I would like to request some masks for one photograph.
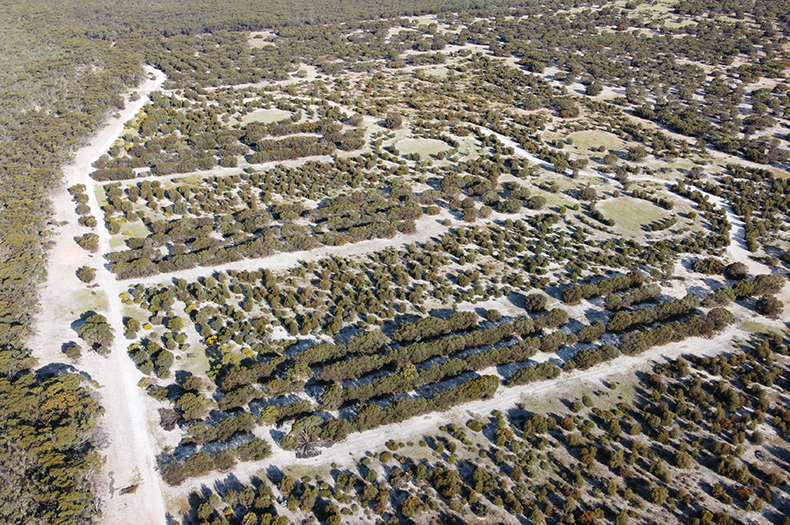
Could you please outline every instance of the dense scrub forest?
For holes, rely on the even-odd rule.
[[[49,0],[0,4],[0,433],[1,521],[11,523],[91,523],[141,484],[133,479],[117,496],[111,472],[102,474],[102,451],[117,428],[102,428],[117,399],[99,396],[110,378],[95,374],[95,359],[123,358],[117,372],[137,384],[142,427],[148,423],[171,519],[189,523],[629,523],[787,523],[787,350],[785,305],[790,248],[788,162],[790,4],[784,1],[620,1],[616,2],[423,0],[298,2]],[[635,362],[650,374],[547,410],[493,406],[502,396]],[[458,418],[472,402],[489,412],[443,426],[440,433],[394,440],[362,459],[296,475],[289,465],[304,465],[349,439],[377,439],[395,424],[426,418]],[[106,122],[138,100],[141,106],[87,171],[65,185],[61,170]],[[54,263],[68,268],[63,297],[39,297]],[[699,353],[656,365],[656,349],[692,344]],[[28,343],[49,322],[57,359]],[[164,74],[163,86],[141,99],[134,88],[151,80],[151,66]],[[54,220],[61,197],[66,187],[67,222]],[[720,344],[742,338],[750,340],[722,357]]]

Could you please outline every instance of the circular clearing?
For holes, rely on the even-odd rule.
[[[441,78],[446,78],[449,74],[449,69],[445,67],[431,67],[422,69],[423,73],[430,76]]]
[[[434,156],[438,153],[444,151],[448,151],[451,149],[449,145],[441,140],[431,139],[408,139],[397,142],[395,146],[401,154],[407,154],[418,153],[423,157]]]
[[[644,200],[631,197],[621,197],[613,199],[608,199],[597,206],[598,208],[606,217],[614,220],[616,225],[625,230],[630,230],[635,233],[642,231],[642,226],[664,219],[669,217],[670,213],[651,202]]]
[[[583,131],[574,133],[568,136],[572,139],[575,146],[580,149],[592,149],[602,146],[610,151],[614,150],[618,150],[625,146],[625,142],[615,135],[607,132],[593,130],[589,131]]]
[[[245,126],[252,122],[271,123],[281,121],[291,117],[292,113],[288,111],[277,109],[263,109],[254,111],[244,116],[241,121],[242,126]]]

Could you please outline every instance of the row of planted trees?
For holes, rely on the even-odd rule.
[[[363,458],[333,466],[326,475],[296,477],[287,469],[269,469],[267,476],[254,479],[252,484],[218,486],[213,492],[196,497],[186,522],[208,523],[236,518],[249,523],[273,523],[285,515],[326,520],[329,524],[345,521],[395,523],[407,518],[439,523],[462,523],[505,515],[538,523],[594,523],[603,519],[621,525],[646,520],[731,524],[745,516],[761,514],[778,523],[786,523],[778,497],[786,478],[784,459],[765,453],[766,433],[776,431],[778,439],[787,440],[787,411],[769,395],[772,390],[784,391],[787,382],[776,383],[786,365],[777,374],[776,359],[787,353],[787,342],[780,335],[755,339],[742,349],[724,356],[672,360],[656,366],[634,385],[636,394],[632,401],[614,401],[619,385],[568,401],[568,406],[545,412],[529,412],[523,404],[507,411],[476,415],[464,425],[448,424],[425,436],[389,439],[385,448],[365,452]],[[759,452],[753,461],[744,461],[745,453]]]

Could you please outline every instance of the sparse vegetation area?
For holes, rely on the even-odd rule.
[[[7,522],[87,523],[100,515],[117,522],[152,519],[128,514],[138,503],[167,508],[173,523],[583,523],[786,523],[787,402],[788,200],[788,6],[783,2],[578,3],[441,0],[359,4],[194,2],[187,14],[178,3],[99,5],[93,0],[73,0],[68,10],[52,4],[0,7],[4,57],[2,147],[0,334],[0,406],[5,412],[0,465]],[[101,468],[97,384],[123,416],[107,417],[110,434],[129,423],[134,457],[157,463],[135,465],[116,492],[115,479]],[[535,409],[545,388],[585,378],[610,386],[569,394],[565,402]],[[25,349],[48,267],[50,278],[36,318],[41,372]],[[626,386],[607,381],[622,363],[639,372]],[[118,130],[96,138],[96,148],[85,137],[109,117]],[[355,438],[372,443],[343,458],[332,451]],[[440,431],[404,431],[421,420],[437,422]],[[681,357],[654,364],[662,349]],[[124,88],[138,84],[146,90],[123,97]],[[486,407],[471,417],[466,407]]]

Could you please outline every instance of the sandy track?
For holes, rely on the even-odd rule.
[[[550,164],[540,159],[527,151],[518,143],[514,140],[506,136],[487,128],[481,126],[477,126],[477,129],[486,136],[494,136],[505,146],[513,149],[515,155],[526,159],[549,171],[553,171],[553,166]]]
[[[749,269],[750,273],[755,274],[771,273],[770,269],[765,265],[754,260],[750,252],[746,249],[745,234],[745,224],[743,220],[735,214],[730,205],[721,197],[709,194],[706,194],[711,202],[724,209],[727,215],[727,219],[731,226],[730,233],[730,244],[727,248],[727,254],[729,259],[733,262],[743,262]]]
[[[106,359],[83,349],[84,356],[76,367],[100,385],[98,396],[105,410],[102,425],[110,443],[101,451],[106,459],[106,464],[97,482],[96,495],[102,499],[102,522],[110,524],[165,524],[166,511],[155,461],[155,451],[148,425],[151,414],[147,414],[142,390],[135,386],[140,375],[126,354],[123,332],[121,303],[117,299],[119,284],[105,267],[99,255],[88,254],[76,245],[72,237],[91,231],[80,226],[67,187],[80,183],[86,185],[91,213],[100,220],[103,216],[94,192],[95,182],[88,176],[93,162],[108,150],[124,130],[124,123],[137,113],[148,100],[147,94],[160,88],[165,78],[164,74],[151,68],[145,68],[150,77],[135,90],[141,97],[135,101],[126,100],[126,108],[99,131],[91,143],[77,151],[72,162],[65,166],[63,184],[52,196],[55,219],[63,225],[54,235],[54,244],[48,263],[48,279],[39,292],[43,298],[41,310],[34,323],[34,333],[29,342],[34,354],[44,366],[54,363],[68,364],[60,350],[63,342],[77,339],[70,325],[86,310],[94,310],[106,316],[116,335],[111,355]],[[97,287],[89,288],[77,279],[75,271],[85,264],[97,269]],[[100,238],[100,253],[110,252],[109,232],[101,225],[95,230]],[[119,496],[119,489],[135,484],[139,486],[133,494]]]
[[[296,458],[293,452],[285,451],[274,445],[272,455],[264,461],[253,463],[241,463],[233,470],[233,476],[244,482],[264,471],[270,466],[283,467],[298,465],[325,469],[334,463],[340,468],[352,469],[357,461],[363,457],[365,452],[382,449],[387,441],[394,439],[400,441],[417,440],[424,435],[435,433],[439,426],[450,423],[461,424],[478,415],[484,416],[495,410],[505,411],[521,403],[547,396],[558,398],[565,396],[576,398],[583,392],[605,388],[606,380],[620,380],[636,371],[649,369],[654,362],[661,362],[689,354],[700,356],[714,356],[732,349],[731,340],[746,335],[733,327],[710,339],[694,338],[651,349],[637,356],[621,356],[612,361],[587,370],[561,374],[559,378],[510,388],[500,387],[493,397],[459,405],[445,412],[438,412],[416,417],[400,423],[383,426],[369,431],[351,434],[346,440],[327,449],[318,457],[303,459]],[[216,473],[193,479],[181,487],[166,489],[168,493],[177,498],[184,498],[197,487],[205,486],[211,487],[217,481],[224,479],[228,474]],[[259,428],[256,434],[261,438],[271,440],[268,434],[268,428]]]
[[[211,266],[202,266],[180,271],[162,273],[142,278],[131,278],[120,281],[128,285],[142,284],[146,286],[171,282],[175,279],[185,279],[190,282],[220,270],[253,271],[266,269],[277,271],[292,268],[304,262],[314,261],[331,256],[348,256],[374,253],[389,248],[400,248],[414,242],[422,243],[430,239],[439,237],[451,228],[442,224],[443,219],[454,219],[448,211],[443,209],[438,216],[423,215],[416,223],[417,229],[416,233],[407,235],[397,235],[390,239],[376,239],[335,247],[327,246],[306,251],[284,252],[267,257],[254,259],[248,259]],[[525,150],[513,140],[489,129],[480,127],[480,131],[488,135],[494,135],[507,147],[512,147],[516,155],[526,158],[547,169],[553,168]],[[489,219],[479,219],[473,224],[481,225],[509,217],[494,212]],[[196,172],[199,176],[237,174],[238,168],[224,168],[222,173]],[[159,178],[159,180],[186,177],[182,174]]]
[[[161,182],[172,181],[178,179],[190,179],[194,177],[202,178],[213,177],[224,177],[245,174],[244,169],[250,167],[260,172],[266,170],[279,166],[290,167],[296,167],[312,161],[319,162],[328,162],[332,161],[332,155],[320,155],[318,156],[304,157],[294,160],[274,161],[258,164],[251,164],[243,160],[239,162],[238,167],[225,167],[217,166],[207,170],[182,173],[175,173],[167,175],[155,175],[145,172],[132,179],[126,179],[119,181],[103,181],[96,184],[104,186],[111,184],[116,184],[120,182],[122,185],[133,184],[143,181],[157,181]]]
[[[450,228],[442,225],[441,220],[452,217],[445,209],[440,215],[434,216],[425,215],[416,221],[417,232],[413,234],[399,234],[389,239],[375,239],[337,246],[325,246],[311,250],[292,252],[283,252],[262,258],[246,259],[214,266],[201,266],[176,272],[162,273],[143,278],[131,278],[120,282],[129,286],[139,284],[149,286],[154,284],[169,283],[176,279],[195,280],[222,270],[253,271],[268,269],[274,271],[289,269],[304,262],[313,261],[332,256],[343,257],[373,253],[390,248],[398,248],[416,242],[424,242],[432,238],[438,238]],[[477,224],[483,224],[491,220],[480,220]]]

